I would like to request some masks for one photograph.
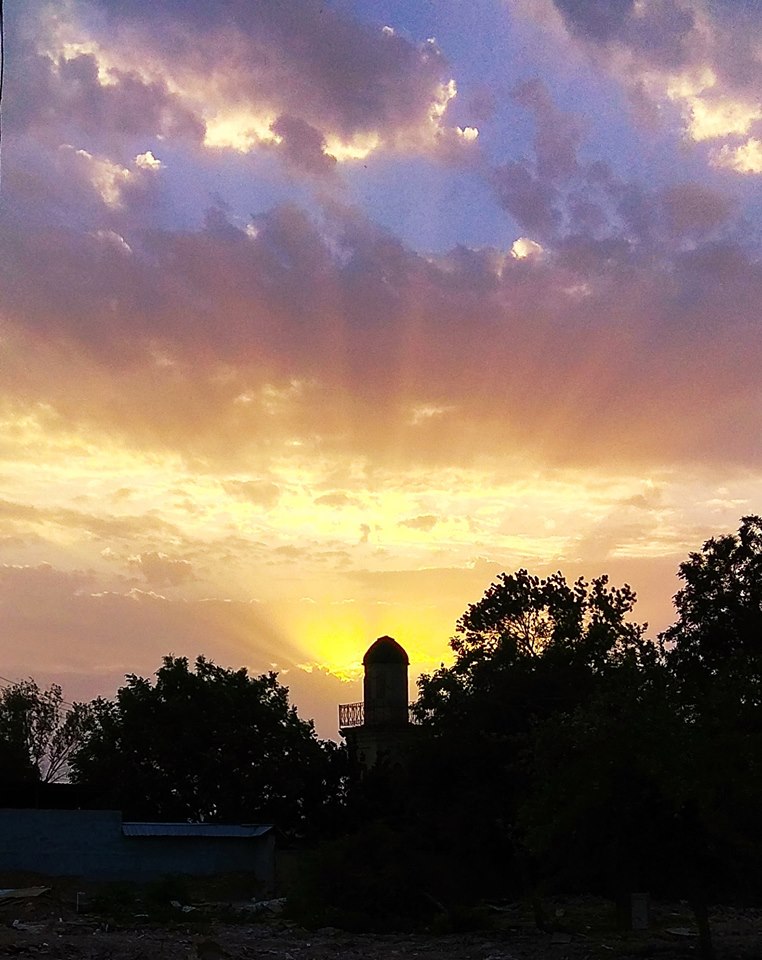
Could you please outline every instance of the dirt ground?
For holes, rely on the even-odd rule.
[[[623,933],[617,929],[611,905],[591,898],[560,899],[546,904],[553,932],[538,932],[526,904],[498,904],[485,906],[485,928],[467,933],[359,934],[328,928],[307,931],[282,917],[282,902],[258,903],[240,897],[240,890],[226,897],[224,889],[201,889],[180,900],[167,899],[172,892],[158,887],[144,896],[119,886],[83,889],[69,882],[49,882],[44,893],[38,889],[45,881],[35,878],[38,888],[26,895],[4,898],[0,889],[0,957],[43,957],[65,960],[250,960],[270,958],[277,960],[413,960],[625,960],[649,957],[673,960],[698,956],[698,947],[692,920],[684,904],[654,904],[648,931]],[[762,910],[738,910],[725,907],[714,910],[711,921],[718,960],[762,960]]]

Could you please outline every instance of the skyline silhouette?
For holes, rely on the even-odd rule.
[[[0,602],[5,623],[0,648],[2,676],[60,682],[69,701],[113,694],[127,671],[149,674],[167,651],[278,672],[303,716],[315,716],[321,734],[335,736],[334,703],[353,701],[367,639],[385,634],[400,638],[418,671],[438,668],[457,619],[502,571],[519,569],[631,583],[651,637],[671,624],[678,564],[710,536],[724,533],[762,503],[760,190],[762,171],[762,14],[756,5],[698,0],[605,4],[592,0],[441,0],[282,0],[278,3],[186,0],[18,0],[6,4],[0,240]]]

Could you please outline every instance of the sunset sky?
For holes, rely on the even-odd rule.
[[[68,700],[113,694],[125,672],[152,673],[168,652],[279,672],[302,716],[316,718],[320,735],[336,737],[335,703],[359,699],[358,662],[374,637],[389,633],[407,647],[414,675],[445,660],[456,620],[502,570],[598,575],[633,584],[652,636],[670,622],[677,564],[710,535],[735,530],[742,514],[762,512],[762,231],[762,5],[751,0],[6,0],[0,233],[0,676],[60,682]]]

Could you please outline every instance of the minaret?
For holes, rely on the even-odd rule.
[[[402,760],[409,737],[408,673],[409,659],[405,649],[390,636],[381,636],[369,647],[364,656],[363,702],[339,705],[339,728],[359,771],[363,772],[380,765],[395,765]]]
[[[394,727],[408,724],[409,711],[408,698],[408,673],[409,659],[407,653],[397,641],[387,635],[376,640],[367,651],[363,659],[364,673],[363,693],[364,713],[364,727]]]

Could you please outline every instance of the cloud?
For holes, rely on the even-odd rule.
[[[273,479],[272,463],[349,462],[448,468],[479,457],[496,463],[514,455],[539,464],[683,463],[708,458],[738,462],[757,457],[742,440],[755,425],[760,349],[753,331],[762,279],[739,203],[715,187],[687,180],[667,187],[623,179],[604,163],[589,161],[583,120],[556,105],[547,87],[533,80],[515,89],[511,104],[532,118],[532,151],[488,170],[494,198],[512,219],[506,248],[483,246],[422,255],[331,194],[303,203],[276,203],[248,218],[218,202],[189,221],[160,215],[173,199],[169,176],[198,157],[197,127],[144,143],[142,132],[82,144],[77,111],[55,113],[48,141],[30,116],[17,148],[3,163],[7,211],[0,226],[0,288],[3,292],[4,444],[30,430],[23,449],[33,458],[38,443],[113,445],[173,457],[216,476],[229,496],[269,510],[280,503],[286,487]],[[210,103],[251,110],[272,99],[273,112],[262,154],[319,171],[329,166],[333,139],[375,136],[398,145],[439,123],[453,94],[443,56],[431,43],[422,48],[316,4],[278,4],[164,6],[132,3],[107,6],[109,31],[95,17],[78,36],[57,16],[32,60],[44,72],[30,107],[70,68],[85,105],[95,96],[114,107],[117,88],[157,100],[160,119],[198,108],[193,93],[208,89]],[[606,14],[593,5],[580,14],[572,35],[594,45],[634,44],[629,5]],[[341,507],[326,497],[354,496],[353,487],[331,483],[318,505]],[[231,40],[224,66],[210,64],[220,39]],[[208,44],[191,43],[202,25]],[[130,47],[131,68],[118,60]]]
[[[32,604],[43,600],[51,605],[51,612],[63,599],[77,595],[95,582],[92,574],[85,571],[58,571],[50,563],[41,563],[37,565],[0,564],[0,595],[4,596],[7,605],[8,598],[13,598],[19,602]]]
[[[762,288],[759,264],[736,236],[734,205],[724,195],[693,183],[648,192],[596,166],[582,165],[557,194],[556,220],[538,236],[544,255],[521,258],[489,249],[422,257],[353,211],[327,208],[321,223],[289,205],[259,216],[255,238],[217,209],[199,229],[167,230],[146,235],[119,225],[132,252],[70,229],[51,235],[27,226],[0,235],[0,282],[4,291],[6,346],[5,384],[16,410],[46,404],[49,436],[76,422],[143,448],[172,451],[231,473],[268,476],[272,456],[360,455],[385,461],[459,463],[464,451],[488,437],[487,450],[520,450],[531,458],[581,462],[749,457],[738,423],[753,423],[757,391],[758,341],[748,336]],[[225,491],[267,507],[278,501],[274,480],[223,480]],[[580,196],[594,199],[602,218],[580,211]],[[416,303],[413,337],[409,306]]]
[[[703,237],[713,232],[728,221],[733,211],[733,203],[725,196],[712,189],[696,183],[684,183],[665,188],[661,196],[667,227],[670,233],[676,236]]]
[[[174,4],[122,3],[101,0],[92,7],[103,16],[89,15],[85,4],[73,2],[67,18],[47,17],[47,37],[29,56],[37,80],[26,116],[19,121],[29,125],[50,117],[48,91],[53,91],[62,111],[84,131],[97,134],[98,128],[205,143],[208,148],[247,152],[262,147],[278,151],[297,170],[324,175],[338,162],[363,158],[376,149],[451,152],[456,141],[475,139],[443,124],[443,116],[456,91],[443,55],[432,41],[417,46],[394,32],[364,24],[317,0],[283,0],[276,5],[260,0],[244,5],[227,0],[210,5],[190,2],[177,9]]]
[[[139,136],[162,137],[200,143],[203,137],[203,124],[161,78],[144,78],[125,55],[123,67],[102,64],[97,43],[93,52],[86,52],[71,44],[49,38],[47,45],[42,32],[39,47],[29,37],[29,32],[20,24],[16,34],[19,46],[14,59],[15,69],[7,74],[8,90],[7,126],[17,136],[26,132],[56,147],[63,130],[101,145],[128,142]],[[47,19],[41,14],[37,24],[42,27]]]
[[[301,547],[290,545],[284,545],[273,548],[272,552],[277,558],[290,561],[303,559],[306,551]]]
[[[152,170],[162,169],[163,163],[153,155],[152,151],[149,150],[144,153],[140,154],[135,157],[135,165],[140,168]]]
[[[430,532],[436,525],[439,521],[439,517],[428,514],[400,521],[398,525],[415,530],[419,530],[425,532]]]
[[[535,131],[533,145],[538,176],[545,182],[565,179],[575,173],[578,167],[577,154],[582,138],[582,124],[578,117],[558,109],[544,83],[536,79],[524,83],[513,91],[513,99],[519,104],[532,112],[535,119]]]
[[[739,146],[733,147],[728,144],[723,145],[714,155],[714,164],[719,167],[725,167],[740,173],[749,174],[762,173],[762,140],[752,137]]]
[[[649,189],[636,182],[628,182],[616,176],[608,165],[599,161],[580,163],[577,158],[580,124],[554,107],[545,88],[536,84],[524,86],[517,97],[518,102],[530,109],[535,117],[534,155],[520,162],[511,161],[492,170],[491,181],[498,200],[522,228],[557,246],[571,239],[616,242],[621,253],[630,252],[636,244],[667,261],[675,254],[674,241],[698,241],[720,236],[732,231],[737,211],[735,202],[726,194],[711,186],[690,181]],[[529,254],[545,254],[543,245],[522,236],[514,244],[512,251],[520,260]],[[542,159],[545,149],[560,160],[554,165]],[[547,127],[550,146],[542,145]]]
[[[128,672],[149,673],[156,669],[167,652],[194,657],[201,652],[223,663],[246,663],[255,673],[267,670],[275,650],[285,665],[301,661],[300,653],[268,622],[256,605],[222,599],[194,600],[171,600],[152,592],[133,590],[128,593],[99,589],[94,575],[79,571],[65,571],[46,564],[36,566],[0,566],[0,607],[3,611],[4,628],[0,642],[0,654],[10,676],[28,673],[28,663],[43,664],[59,676],[71,671],[108,672],[117,677]]]
[[[558,207],[560,197],[554,185],[543,180],[529,169],[526,164],[514,161],[509,161],[495,168],[491,176],[492,184],[500,202],[513,217],[522,229],[541,237],[552,237],[561,223],[561,217]]]
[[[279,140],[279,146],[289,164],[293,165],[297,170],[320,176],[326,176],[332,171],[336,163],[336,158],[327,152],[325,138],[317,129],[301,118],[283,114],[271,125],[271,130]]]
[[[511,246],[511,254],[517,259],[523,259],[541,257],[543,253],[543,249],[542,245],[526,237],[518,237]]]
[[[530,16],[550,26],[558,19],[565,29],[568,43],[582,49],[596,67],[602,67],[628,90],[635,117],[649,125],[670,124],[676,109],[687,140],[717,145],[704,154],[707,160],[741,172],[756,172],[754,166],[734,165],[728,159],[736,149],[754,149],[747,138],[752,124],[762,116],[759,94],[762,83],[762,65],[757,54],[762,33],[762,16],[758,5],[727,2],[708,3],[703,0],[651,0],[647,3],[625,0],[534,0],[523,5]]]
[[[619,43],[648,51],[651,62],[669,65],[682,63],[697,26],[694,7],[699,5],[679,0],[658,0],[648,3],[639,3],[634,0],[553,0],[570,30],[580,37],[600,43]]]
[[[229,480],[221,482],[223,489],[229,494],[247,501],[253,504],[264,507],[273,507],[281,497],[281,489],[277,484],[263,480]]]
[[[31,504],[0,500],[0,524],[6,525],[8,529],[29,529],[48,530],[58,528],[62,530],[77,530],[97,540],[129,540],[143,536],[170,536],[179,534],[177,528],[159,516],[150,514],[115,516],[100,516],[69,508],[58,507],[46,508]]]
[[[147,583],[157,587],[174,587],[195,579],[192,564],[184,559],[174,559],[161,552],[148,551],[129,558],[130,565],[138,569],[144,577]]]

